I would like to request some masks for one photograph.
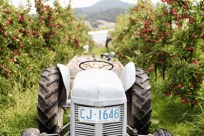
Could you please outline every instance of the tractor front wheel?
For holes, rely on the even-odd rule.
[[[61,94],[62,84],[62,80],[59,69],[56,67],[51,67],[44,70],[41,76],[41,79],[39,84],[38,103],[37,109],[38,111],[38,115],[37,119],[39,124],[39,128],[41,133],[43,132],[50,133],[55,133],[59,130],[58,129],[62,127],[63,123],[63,118],[64,110],[59,105],[60,98]]]
[[[24,131],[23,132],[21,136],[40,136],[40,131],[38,129],[34,128],[29,128]]]
[[[161,128],[156,130],[155,131],[153,134],[155,136],[173,136],[171,132],[167,130]]]
[[[151,123],[150,118],[151,120],[151,113],[152,109],[151,102],[151,88],[149,78],[147,74],[146,74],[144,70],[137,68],[136,69],[136,80],[132,87],[126,92],[127,100],[127,119],[128,125],[132,128],[137,130],[139,135],[140,134],[145,135],[149,133],[149,128]]]

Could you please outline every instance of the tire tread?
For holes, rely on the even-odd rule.
[[[51,133],[56,132],[58,125],[57,119],[58,109],[59,108],[58,103],[59,99],[58,96],[59,94],[61,77],[60,76],[59,69],[56,67],[51,67],[44,70],[41,76],[41,80],[39,84],[38,103],[37,109],[38,113],[38,117],[37,118],[39,126],[40,131],[42,132]]]
[[[130,111],[128,111],[128,116],[131,116],[129,120],[128,121],[128,125],[135,129],[137,129],[138,133],[141,134],[145,135],[149,133],[149,128],[151,124],[151,114],[152,110],[151,101],[151,88],[149,78],[145,71],[139,68],[136,68],[136,80],[133,86],[128,90],[130,92],[125,94],[127,95],[131,95],[131,97],[129,96],[126,97],[132,100],[128,100],[129,104],[127,104],[131,107],[129,107]]]

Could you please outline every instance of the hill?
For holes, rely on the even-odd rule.
[[[91,25],[95,28],[97,27],[97,20],[104,20],[108,22],[115,22],[115,18],[122,13],[124,13],[128,11],[130,7],[133,7],[134,5],[135,4],[131,4],[124,2],[123,2],[119,0],[101,0],[92,6],[84,8],[75,8],[74,11],[74,15],[77,16],[83,15],[87,21],[89,21]]]
[[[75,8],[74,10],[79,13],[86,13],[84,14],[89,13],[103,11],[109,10],[112,9],[126,9],[126,10],[135,5],[133,4],[128,4],[130,3],[123,2],[119,0],[102,0],[93,5],[89,7],[83,8]]]

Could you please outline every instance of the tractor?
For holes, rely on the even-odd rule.
[[[37,107],[38,115],[37,119],[39,124],[39,129],[31,128],[24,131],[22,135],[25,136],[41,136],[39,135],[48,136],[62,135],[69,136],[173,136],[170,132],[164,129],[157,129],[153,134],[149,134],[149,130],[151,122],[151,114],[152,110],[151,101],[151,88],[149,76],[145,71],[139,68],[135,68],[134,62],[129,62],[127,65],[123,66],[117,59],[108,57],[100,56],[93,56],[83,55],[81,56],[76,56],[66,65],[59,64],[55,67],[51,67],[47,68],[43,71],[39,85],[38,100],[38,105]],[[69,123],[63,124],[65,110],[70,112],[70,113],[67,119]]]

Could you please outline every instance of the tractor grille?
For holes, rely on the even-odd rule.
[[[94,125],[92,124],[87,124],[79,123],[75,123],[75,136],[94,136]]]
[[[103,126],[103,136],[122,136],[122,131],[123,123],[121,122],[115,122],[117,123],[113,123],[105,124]]]
[[[93,123],[84,123],[78,122],[78,105],[75,105],[75,136],[94,136],[95,134],[95,124]],[[122,123],[123,118],[123,114],[124,108],[123,110],[123,105],[121,105],[121,112],[120,110],[121,114],[120,113],[121,117],[121,121],[120,122],[108,123],[104,123],[103,126],[103,136],[122,136],[123,126],[123,121]]]

